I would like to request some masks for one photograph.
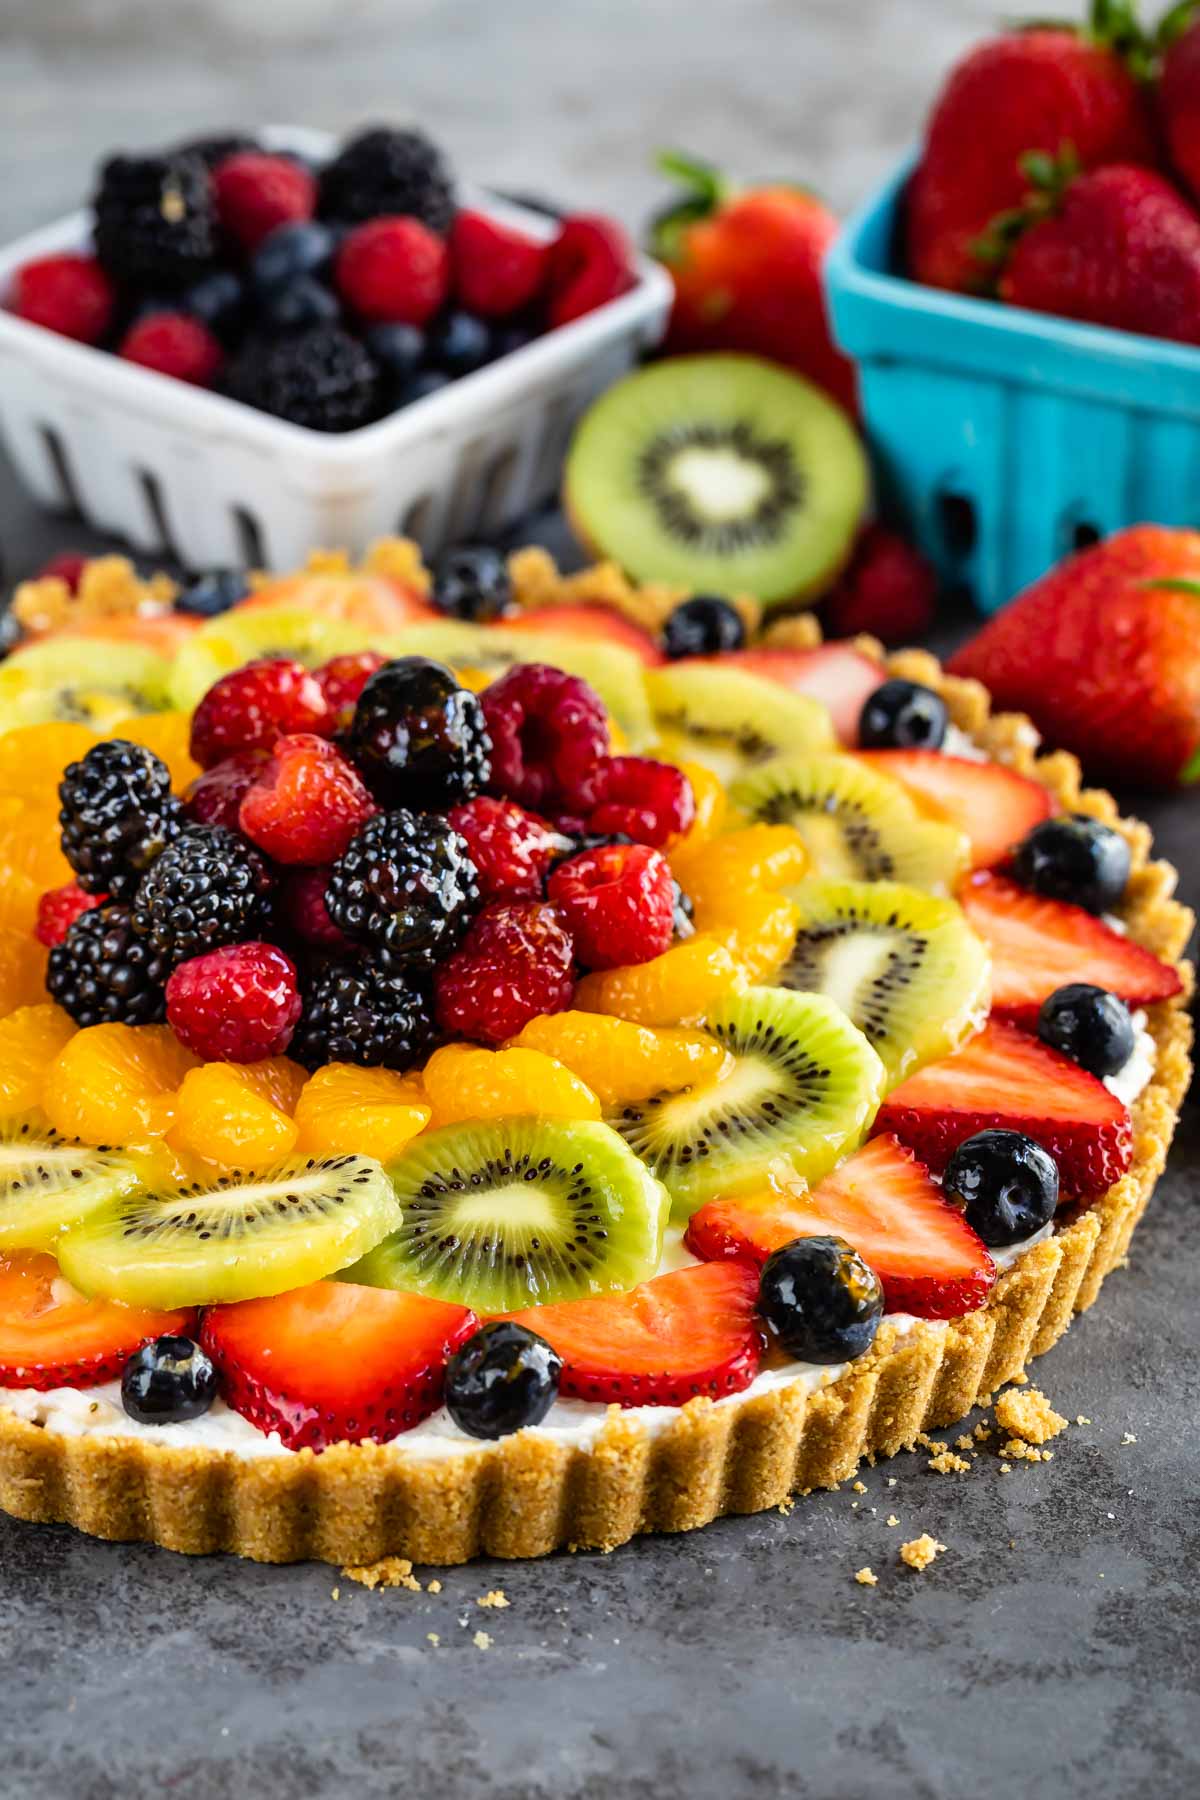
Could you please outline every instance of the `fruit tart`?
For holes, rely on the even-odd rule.
[[[686,661],[663,648],[664,596],[625,587],[608,610],[580,595],[612,574],[566,578],[533,551],[512,564],[458,563],[459,616],[355,617],[343,572],[207,618],[171,654],[122,644],[79,637],[18,651],[0,674],[0,857],[0,1506],[15,1516],[196,1552],[365,1564],[392,1553],[435,1564],[621,1543],[641,1531],[686,1529],[835,1483],[963,1414],[1054,1343],[1120,1260],[1162,1167],[1188,1076],[1186,913],[1143,827],[1079,784],[1077,766],[919,651],[884,658],[871,641],[822,647],[809,620],[792,621],[791,644]],[[539,598],[496,626],[476,602],[491,581]]]

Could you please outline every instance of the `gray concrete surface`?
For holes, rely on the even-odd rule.
[[[0,1795],[6,1800],[134,1800],[167,1792],[193,1800],[329,1800],[400,1793],[460,1800],[951,1800],[1171,1800],[1200,1793],[1195,1569],[1200,1556],[1194,1423],[1200,1403],[1200,1286],[1194,1229],[1200,1193],[1200,1123],[1193,1108],[1126,1270],[1037,1370],[1058,1409],[1092,1419],[1056,1443],[1054,1461],[1001,1473],[989,1455],[966,1477],[933,1475],[918,1455],[864,1473],[865,1492],[814,1496],[784,1516],[725,1521],[698,1536],[640,1542],[614,1554],[444,1571],[441,1594],[367,1593],[324,1567],[268,1569],[96,1542],[0,1520]],[[74,203],[90,159],[107,147],[267,116],[334,125],[401,113],[435,124],[466,171],[617,208],[634,224],[658,193],[647,159],[654,144],[677,140],[750,170],[807,177],[845,206],[879,174],[913,132],[938,70],[992,15],[991,0],[909,0],[908,4],[632,0],[435,4],[299,0],[253,9],[231,0],[7,0],[0,32],[0,237]],[[81,533],[37,517],[0,470],[0,541],[11,578]],[[1192,896],[1200,889],[1194,798],[1144,804]],[[922,1577],[897,1566],[897,1543],[928,1529],[948,1550]],[[482,1612],[475,1598],[501,1584],[510,1609]],[[864,1562],[880,1577],[874,1590],[852,1580]]]

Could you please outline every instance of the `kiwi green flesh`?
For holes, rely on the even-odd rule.
[[[734,1070],[717,1082],[664,1095],[609,1115],[612,1124],[671,1192],[673,1217],[684,1219],[714,1196],[777,1183],[816,1182],[844,1153],[858,1145],[873,1119],[883,1091],[883,1066],[863,1035],[828,997],[755,986],[725,1000],[704,1023],[735,1057]]]
[[[330,1275],[364,1254],[398,1223],[399,1212],[391,1185],[381,1166],[369,1157],[347,1155],[322,1159],[292,1158],[254,1176],[234,1175],[161,1192],[145,1186],[114,1201],[65,1234],[55,1246],[62,1272],[82,1293],[132,1305],[168,1309],[265,1297],[297,1288]]]
[[[601,1123],[514,1116],[445,1127],[424,1135],[388,1169],[404,1217],[397,1230],[343,1276],[361,1284],[418,1291],[486,1313],[629,1289],[656,1272],[670,1203],[664,1190],[612,1129]]]
[[[740,775],[780,754],[832,749],[835,741],[829,710],[813,698],[790,693],[777,684],[740,670],[700,665],[650,670],[645,680],[660,740],[675,758],[697,761],[713,770],[727,786]]]
[[[715,355],[667,359],[636,372],[609,389],[584,416],[567,454],[564,505],[580,537],[640,580],[671,582],[698,592],[747,592],[769,605],[822,590],[845,562],[865,506],[869,478],[863,448],[846,414],[819,389],[790,371],[749,356]]]
[[[142,646],[63,636],[15,652],[0,669],[0,732],[24,725],[54,721],[84,723],[103,731],[130,714],[159,711],[168,707],[168,663],[162,656]]]
[[[209,622],[191,635],[176,657],[169,678],[171,701],[183,710],[193,708],[217,679],[250,661],[277,656],[291,657],[312,668],[334,657],[377,647],[378,634],[360,625],[328,618],[298,605],[235,610]]]
[[[0,1251],[47,1249],[61,1232],[79,1223],[139,1183],[135,1165],[107,1149],[93,1148],[61,1137],[39,1116],[30,1114],[0,1123]]]
[[[946,892],[966,869],[970,857],[966,836],[954,826],[922,818],[901,786],[848,756],[821,753],[779,758],[732,783],[731,800],[758,822],[790,824],[805,840],[815,874],[834,879],[895,882],[931,891]]]
[[[988,1010],[989,956],[956,904],[898,884],[806,880],[788,892],[802,913],[793,948],[775,979],[780,986],[804,992],[821,992],[836,1002],[866,1036],[885,1066],[889,1089],[925,1063],[951,1053],[970,1033],[982,1027]]]

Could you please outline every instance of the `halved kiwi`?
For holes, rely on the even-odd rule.
[[[737,669],[691,663],[685,667],[677,664],[647,671],[646,683],[663,753],[677,760],[696,761],[713,770],[725,784],[778,755],[832,749],[836,741],[828,708],[810,697],[793,694],[776,683]]]
[[[608,390],[584,416],[571,445],[565,467],[564,506],[579,536],[594,550],[615,560],[638,580],[671,582],[698,592],[754,594],[767,605],[823,590],[848,557],[868,496],[868,468],[862,446],[846,414],[813,384],[777,366],[746,355],[711,355],[667,359],[631,374]]]
[[[104,732],[131,714],[156,712],[168,708],[169,663],[161,655],[140,645],[63,635],[15,651],[0,668],[0,731],[51,721],[80,722]]]
[[[144,1185],[95,1213],[54,1245],[62,1271],[81,1292],[137,1306],[176,1308],[271,1296],[326,1277],[361,1256],[398,1223],[400,1214],[392,1187],[380,1165],[369,1157],[347,1155],[318,1159],[292,1158],[256,1175],[232,1175],[160,1190]]]
[[[232,610],[195,631],[176,657],[170,672],[170,703],[182,710],[192,709],[217,679],[248,662],[276,656],[291,657],[312,668],[338,656],[376,647],[379,635],[366,627],[325,617],[303,606],[278,606]]]
[[[949,1054],[985,1022],[989,1000],[990,959],[986,947],[969,927],[958,904],[893,882],[862,883],[807,879],[790,891],[801,914],[793,949],[776,979],[780,986],[805,992],[821,992],[834,1000],[862,1031],[885,1064],[889,1088],[924,1063]]]
[[[667,1193],[613,1131],[602,1123],[516,1116],[448,1126],[424,1134],[387,1170],[404,1213],[401,1226],[343,1277],[367,1285],[411,1289],[490,1313],[632,1287],[656,1272],[669,1208]]]
[[[884,1067],[866,1039],[834,1002],[822,995],[797,993],[774,987],[752,987],[730,997],[708,1015],[704,1025],[736,1058],[732,1071],[714,1083],[665,1094],[609,1115],[610,1122],[669,1189],[674,1217],[685,1218],[710,1197],[772,1182],[817,1181],[847,1149],[857,1146],[872,1121],[883,1093]]]
[[[804,839],[813,861],[814,875],[871,882],[889,880],[932,891],[948,891],[969,866],[971,845],[955,826],[922,818],[904,788],[849,756],[834,753],[782,757],[734,782],[730,798],[756,821],[791,824]]]
[[[117,1197],[139,1185],[139,1174],[132,1162],[105,1148],[93,1148],[62,1137],[38,1114],[27,1114],[0,1121],[0,1249],[47,1249],[61,1232],[78,1224]]]

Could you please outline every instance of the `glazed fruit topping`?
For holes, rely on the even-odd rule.
[[[48,947],[52,947],[63,942],[70,927],[81,914],[100,905],[108,896],[88,894],[74,881],[40,895],[34,931],[39,942]]]
[[[329,865],[311,868],[299,867],[286,871],[279,887],[276,903],[277,914],[281,922],[302,944],[347,953],[353,950],[353,943],[330,917],[325,896],[330,874]]]
[[[506,615],[514,606],[513,588],[506,560],[499,551],[487,545],[462,545],[445,552],[435,565],[433,575],[433,599],[440,610],[453,618],[475,623],[485,623]]]
[[[1024,887],[1052,899],[1073,903],[1096,915],[1116,909],[1123,898],[1131,869],[1131,852],[1127,840],[1116,830],[1087,815],[1071,815],[1037,824],[1016,847],[1013,857],[1013,874]]]
[[[944,741],[949,721],[946,704],[938,694],[923,685],[900,678],[891,678],[875,689],[864,702],[858,725],[858,738],[862,748],[938,749]]]
[[[537,901],[491,903],[479,913],[460,948],[439,966],[435,979],[437,1018],[443,1032],[486,1043],[498,1044],[519,1032],[531,1018],[567,1009],[574,989],[573,942],[557,908]]]
[[[180,804],[171,792],[170,772],[160,759],[140,745],[119,738],[102,741],[87,752],[82,761],[68,764],[59,787],[63,853],[85,892],[122,899],[129,898],[146,869],[181,829]]]
[[[314,865],[333,862],[377,809],[358,772],[335,747],[322,738],[307,733],[278,738],[270,757],[245,793],[238,810],[241,830],[274,860],[286,864]]]
[[[943,1190],[951,1200],[961,1201],[967,1221],[988,1246],[1000,1247],[1024,1240],[1048,1224],[1053,1217],[1059,1200],[1059,1173],[1053,1157],[1039,1143],[1018,1132],[991,1128],[973,1135],[955,1149],[945,1169]]]
[[[1070,983],[1052,993],[1043,1004],[1038,1015],[1037,1034],[1042,1041],[1071,1059],[1095,1076],[1102,1078],[1116,1074],[1129,1060],[1135,1045],[1135,1033],[1129,1009],[1124,1002],[1104,989],[1084,983]]]
[[[157,858],[140,882],[131,911],[132,924],[153,950],[173,964],[221,946],[257,936],[266,921],[267,901],[274,883],[264,858],[240,836],[222,826],[194,826],[180,834]]]
[[[883,750],[862,752],[862,759],[878,772],[899,782],[932,816],[946,818],[970,839],[973,867],[989,867],[1002,862],[1026,835],[1048,818],[1054,807],[1050,792],[1038,782],[996,762],[983,762],[934,750]]]
[[[492,744],[491,789],[536,811],[552,814],[573,805],[609,746],[608,723],[603,704],[585,681],[544,664],[524,663],[516,665],[485,689],[482,706]]]
[[[740,649],[745,645],[746,626],[735,606],[728,599],[711,595],[695,595],[673,607],[663,627],[663,644],[668,657],[674,659],[691,656],[709,656]]]
[[[601,969],[644,962],[666,951],[675,933],[676,886],[664,856],[641,843],[590,849],[559,864],[550,878],[547,897],[558,907],[573,939],[576,959],[584,968]]]
[[[349,936],[386,952],[388,967],[431,967],[443,959],[463,938],[479,900],[478,878],[466,842],[446,821],[430,813],[415,813],[398,808],[375,816],[357,833],[330,871],[325,897],[331,921]]]
[[[385,665],[386,658],[377,651],[366,650],[338,656],[314,671],[314,677],[324,697],[329,713],[330,735],[343,733],[349,728],[357,702],[368,679]]]
[[[286,955],[271,943],[239,941],[184,961],[171,974],[166,987],[166,1016],[179,1041],[196,1055],[210,1061],[251,1062],[285,1053],[302,1010],[295,967]]]
[[[310,1070],[335,1061],[404,1071],[420,1064],[432,1048],[435,1032],[432,1004],[420,980],[388,971],[372,961],[353,963],[335,963],[312,976],[306,985],[302,1018],[290,1044],[290,1055]]]
[[[448,668],[423,656],[405,656],[385,664],[368,679],[358,699],[346,737],[347,750],[374,796],[385,806],[441,807],[469,800],[487,784],[493,758],[486,709],[472,691],[461,686]]]
[[[190,748],[194,760],[207,770],[237,753],[254,750],[271,750],[281,736],[299,733],[327,733],[330,728],[330,707],[316,678],[298,661],[280,656],[249,663],[220,678],[201,699],[193,714]]]
[[[217,1393],[217,1374],[209,1357],[194,1339],[178,1335],[163,1335],[144,1345],[129,1359],[121,1375],[121,1396],[125,1412],[143,1426],[181,1423],[203,1416],[211,1407]]]
[[[165,1334],[185,1333],[192,1328],[194,1316],[190,1310],[164,1311],[124,1307],[110,1302],[84,1299],[59,1278],[58,1266],[49,1254],[0,1255],[0,1386],[17,1385],[44,1391],[67,1385],[88,1387],[120,1376],[129,1357],[143,1344]]]
[[[637,756],[602,757],[577,791],[577,797],[587,803],[586,824],[590,833],[625,833],[638,842],[661,848],[688,829],[695,815],[695,801],[687,775],[671,764]]]
[[[51,950],[46,973],[46,990],[80,1026],[87,1027],[110,1021],[139,1026],[162,1021],[165,1012],[164,985],[170,970],[170,961],[135,930],[129,907],[119,902],[108,902],[80,914],[70,926],[62,942]]]
[[[851,1246],[838,1236],[814,1235],[794,1239],[771,1253],[762,1270],[759,1299],[761,1313],[784,1352],[796,1360],[821,1364],[855,1360],[872,1346],[884,1308],[884,1291],[877,1275]]]
[[[514,1320],[493,1320],[480,1327],[453,1353],[445,1374],[445,1402],[453,1422],[469,1436],[492,1441],[543,1421],[559,1392],[563,1362],[555,1349],[535,1330]]]
[[[535,814],[513,802],[481,794],[474,799],[449,811],[446,821],[464,841],[477,873],[480,895],[485,900],[540,898],[553,860],[572,847],[570,841]]]
[[[270,758],[266,749],[255,749],[236,753],[215,764],[191,782],[184,799],[184,812],[196,824],[218,826],[238,830],[241,801]]]

